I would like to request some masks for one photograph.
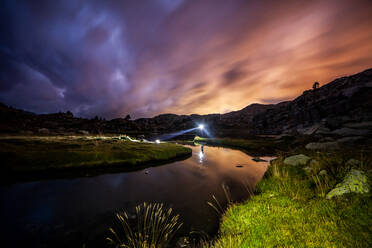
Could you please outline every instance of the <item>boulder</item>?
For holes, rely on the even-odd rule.
[[[348,128],[344,127],[344,128],[337,129],[333,131],[332,130],[332,134],[338,135],[341,136],[361,136],[369,134],[370,131],[366,129],[356,129]]]
[[[352,137],[345,137],[337,140],[337,143],[342,144],[352,144],[363,139],[363,137],[361,136],[354,136]]]
[[[331,132],[329,128],[323,127],[319,127],[321,128],[317,129],[315,133],[317,134],[326,135],[330,134]]]
[[[311,142],[305,146],[306,149],[311,150],[334,150],[339,148],[339,144],[336,142]]]
[[[344,126],[348,128],[365,128],[372,129],[372,122],[357,122],[355,123],[345,123]]]
[[[296,155],[285,158],[284,163],[285,164],[295,166],[304,166],[308,163],[311,158],[305,155],[301,154],[297,155]]]
[[[298,129],[297,128],[297,132],[305,135],[311,135],[315,133],[321,126],[321,125],[322,124],[318,123],[316,124],[315,124],[312,126],[306,128]]]
[[[317,174],[320,176],[327,176],[327,171],[326,170],[322,170]]]
[[[89,135],[89,132],[85,130],[78,130],[77,133],[85,135]]]
[[[370,189],[370,187],[368,183],[367,177],[363,171],[352,169],[345,177],[342,183],[336,185],[336,187],[329,192],[325,198],[330,199],[336,196],[340,196],[344,194],[353,192],[356,193],[368,193]]]

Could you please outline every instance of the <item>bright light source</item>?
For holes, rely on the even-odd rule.
[[[199,127],[200,130],[203,130],[204,129],[204,125],[202,124],[200,124]]]
[[[158,144],[160,143],[160,140],[156,139],[158,140],[155,140],[155,143]]]

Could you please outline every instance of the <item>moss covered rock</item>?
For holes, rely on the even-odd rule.
[[[340,196],[344,194],[353,192],[358,193],[368,193],[370,189],[370,187],[368,183],[367,177],[363,171],[352,169],[345,177],[342,183],[336,185],[336,187],[327,194],[326,198],[329,199],[333,198],[335,196]]]
[[[284,163],[288,165],[297,166],[304,166],[308,163],[311,158],[305,155],[301,154],[297,155],[296,155],[285,158]]]

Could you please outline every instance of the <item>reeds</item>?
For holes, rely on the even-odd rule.
[[[131,248],[157,248],[168,247],[172,241],[176,232],[181,228],[182,224],[179,220],[179,215],[174,215],[171,207],[167,211],[162,203],[144,203],[136,207],[136,218],[132,221],[126,212],[117,213],[116,217],[119,223],[117,229],[109,228],[110,236],[106,238],[109,243],[116,247]]]

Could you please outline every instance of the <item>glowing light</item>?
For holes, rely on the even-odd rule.
[[[158,139],[156,140],[155,141],[156,144],[160,144],[160,140]]]
[[[204,125],[202,124],[201,124],[198,126],[200,130],[203,130],[204,129]]]
[[[199,157],[199,162],[202,163],[204,158],[204,154],[201,150],[198,155]]]

